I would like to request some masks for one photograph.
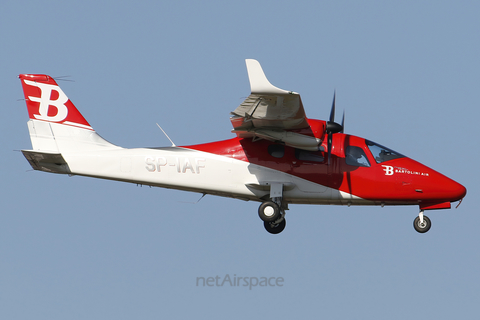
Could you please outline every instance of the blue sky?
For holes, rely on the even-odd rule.
[[[262,318],[389,319],[476,319],[479,313],[480,221],[475,200],[478,195],[478,140],[480,52],[479,29],[480,3],[473,1],[170,1],[13,1],[0,5],[2,129],[0,243],[0,317],[6,319],[177,319],[195,318],[228,319]],[[347,207],[292,205],[287,215],[288,226],[280,236],[267,235],[257,215],[258,203],[207,196],[195,205],[201,195],[94,179],[33,172],[19,150],[31,148],[26,123],[28,119],[18,73],[40,73],[68,77],[75,82],[59,82],[63,89],[90,123],[106,139],[123,147],[164,146],[171,145],[156,125],[157,121],[178,146],[232,138],[229,115],[250,92],[244,59],[259,59],[272,85],[301,93],[307,117],[327,119],[334,90],[337,94],[337,109],[346,109],[346,132],[376,141],[420,161],[465,185],[469,193],[458,209],[428,212],[433,228],[426,234],[416,234],[411,223],[418,213],[418,207]],[[283,287],[196,287],[196,277],[283,277]]]

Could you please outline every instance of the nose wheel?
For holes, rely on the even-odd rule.
[[[420,233],[425,233],[430,230],[431,226],[431,222],[429,218],[423,214],[423,210],[420,212],[418,217],[416,217],[413,223],[415,230]]]

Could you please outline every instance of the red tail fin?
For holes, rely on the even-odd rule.
[[[93,130],[89,124],[76,108],[57,84],[53,78],[47,75],[31,74],[22,74],[18,76],[21,80],[30,119],[39,120],[67,125]]]

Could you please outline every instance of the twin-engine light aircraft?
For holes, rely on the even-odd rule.
[[[139,148],[127,149],[114,145],[100,137],[50,76],[35,74],[20,74],[29,116],[28,126],[33,150],[21,150],[33,169],[54,173],[85,176],[188,191],[260,202],[258,213],[267,231],[273,234],[281,233],[286,225],[285,214],[289,204],[369,205],[383,206],[398,205],[419,205],[419,213],[414,222],[414,229],[422,234],[431,228],[431,220],[424,214],[425,210],[451,208],[451,202],[462,200],[466,193],[465,187],[428,167],[384,146],[366,139],[344,133],[344,121],[335,123],[335,94],[328,121],[307,119],[299,93],[278,89],[270,83],[257,60],[246,59],[246,64],[252,93],[231,114],[231,120],[236,137],[228,140],[189,146],[153,148]]]

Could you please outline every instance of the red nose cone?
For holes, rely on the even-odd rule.
[[[411,184],[414,188],[419,200],[423,203],[447,203],[459,201],[465,197],[466,193],[466,188],[462,185],[442,174],[420,163],[410,159],[402,159],[401,165],[406,168],[407,175],[401,172],[404,175],[399,175],[400,181],[407,185]]]
[[[466,188],[462,185],[451,179],[437,172],[436,172],[431,175],[430,186],[426,189],[432,191],[432,196],[437,199],[452,202],[458,201],[464,198],[466,194]]]
[[[465,196],[467,191],[465,187],[462,185],[452,180],[448,186],[449,194],[451,203],[452,202],[457,201],[463,199]]]

